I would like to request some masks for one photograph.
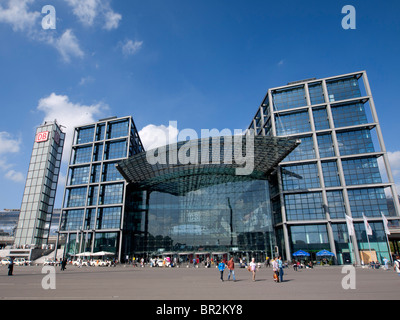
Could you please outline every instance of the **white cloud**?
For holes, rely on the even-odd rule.
[[[8,153],[16,153],[20,151],[21,139],[19,138],[13,138],[12,135],[7,132],[0,132],[0,155]]]
[[[38,20],[41,15],[40,12],[28,12],[28,5],[34,2],[34,0],[9,0],[6,8],[0,4],[0,22],[10,24],[12,27],[13,31],[28,31],[33,28],[36,23],[38,23]]]
[[[282,66],[284,64],[284,60],[283,59],[278,62],[278,66]]]
[[[109,11],[105,13],[105,24],[103,28],[107,30],[110,30],[118,28],[120,20],[122,19],[122,16],[119,14],[112,11]]]
[[[397,190],[397,191],[400,196],[400,151],[396,151],[392,152],[387,152],[387,153],[389,160],[389,162],[392,173]],[[378,159],[378,163],[380,171],[384,180],[384,182],[387,182],[387,178],[386,171],[383,161],[383,160],[382,156]],[[387,192],[387,196],[392,195],[388,193],[391,190],[386,190]]]
[[[38,104],[37,109],[45,114],[43,121],[52,121],[56,120],[61,125],[65,127],[64,131],[66,134],[66,138],[64,146],[64,154],[63,159],[68,161],[70,148],[72,143],[74,127],[96,122],[98,117],[102,117],[109,108],[106,104],[100,103],[89,105],[83,105],[78,103],[74,103],[70,101],[68,96],[51,93],[49,96],[41,99]]]
[[[17,182],[24,182],[25,180],[25,175],[20,172],[18,172],[14,170],[9,170],[5,175],[6,178],[12,181]]]
[[[19,153],[21,149],[21,144],[22,142],[20,138],[16,138],[12,137],[12,135],[7,132],[0,132],[0,168],[2,171],[6,171],[5,178],[6,178],[15,182],[24,182],[24,175],[10,168],[14,167],[14,164],[10,163],[9,159],[7,158],[7,154],[14,153]]]
[[[145,150],[153,149],[170,143],[176,141],[179,132],[177,128],[170,125],[167,127],[163,125],[158,126],[151,124],[146,126],[139,131],[139,135],[144,146]]]
[[[118,28],[120,20],[122,19],[122,15],[113,11],[110,5],[110,1],[100,0],[64,0],[72,7],[74,15],[78,18],[81,23],[86,26],[93,26],[97,18],[100,17],[103,23],[103,28],[109,30]]]
[[[122,51],[125,56],[133,55],[138,52],[141,48],[143,44],[143,41],[137,41],[127,40],[123,43],[120,43],[121,47],[122,47]]]
[[[59,52],[65,62],[70,62],[72,57],[82,58],[84,54],[80,47],[77,39],[71,30],[67,29],[62,35],[58,37],[55,32],[50,32],[42,29],[40,21],[42,17],[41,12],[35,11],[29,11],[28,5],[33,3],[35,0],[8,0],[6,8],[0,4],[0,23],[5,23],[10,25],[14,32],[23,32],[32,40],[44,43],[53,47]]]
[[[88,76],[86,77],[82,77],[79,83],[79,85],[83,86],[84,85],[94,82],[95,80],[92,76]]]
[[[65,62],[70,62],[71,58],[71,56],[81,58],[83,58],[84,54],[82,50],[81,50],[77,39],[73,33],[72,30],[68,29],[63,34],[60,38],[55,40],[56,41],[51,41],[51,42],[57,50],[58,50],[62,57]]]

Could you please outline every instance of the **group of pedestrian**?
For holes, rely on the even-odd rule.
[[[273,275],[274,282],[279,283],[279,282],[283,282],[283,275],[284,275],[282,258],[280,255],[279,257],[273,260],[272,265],[274,274]]]
[[[225,268],[228,268],[229,272],[227,278],[229,282],[231,275],[234,283],[236,280],[234,269],[234,261],[233,256],[226,264],[224,260],[218,264],[218,268],[220,272],[220,279],[223,283],[224,279],[223,277]],[[283,274],[284,276],[283,268],[283,264],[281,256],[272,261],[273,273],[273,277],[275,282],[283,282]],[[252,258],[247,270],[252,273],[252,281],[256,281],[257,264],[255,262],[255,258]]]
[[[231,275],[234,282],[236,282],[236,279],[234,269],[234,265],[233,256],[225,265],[225,261],[223,260],[218,264],[218,268],[220,272],[220,279],[223,283],[224,279],[223,278],[223,272],[224,274],[225,267],[227,267],[229,271],[228,278],[227,278],[229,282]]]

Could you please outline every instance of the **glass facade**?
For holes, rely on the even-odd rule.
[[[258,252],[260,257],[271,256],[275,245],[275,238],[270,207],[268,182],[255,180],[224,183],[202,188],[182,195],[174,195],[164,192],[141,192],[134,188],[128,189],[127,196],[126,216],[124,228],[124,252],[129,255],[137,254],[147,256],[160,255],[167,252],[177,255],[187,254],[210,255],[216,252],[250,257],[252,252]],[[181,183],[187,183],[186,179],[181,179]]]
[[[50,229],[59,174],[64,143],[65,133],[62,132],[59,126],[56,122],[46,122],[45,124],[37,128],[24,191],[19,218],[18,225],[15,234],[14,246],[20,246],[29,245],[40,246],[47,243],[50,233]]]
[[[66,240],[65,253],[70,255],[80,252],[87,251],[91,252],[106,251],[119,255],[119,246],[123,221],[125,186],[125,181],[116,168],[117,160],[125,159],[134,154],[144,150],[133,121],[131,117],[113,118],[102,120],[96,123],[76,128],[68,174],[60,223],[60,233]]]
[[[258,118],[248,127],[254,129],[258,135],[288,136],[300,138],[302,142],[281,164],[275,178],[269,179],[275,183],[271,197],[274,218],[278,243],[286,260],[292,259],[291,253],[301,249],[310,252],[313,260],[317,251],[324,249],[334,252],[338,263],[359,263],[362,251],[368,249],[362,221],[363,213],[374,225],[374,236],[370,238],[372,249],[377,252],[377,257],[382,263],[383,256],[389,257],[386,238],[384,234],[381,214],[398,219],[399,215],[399,204],[394,200],[397,212],[395,216],[389,214],[386,193],[396,194],[393,179],[387,182],[382,179],[378,164],[379,157],[386,163],[387,158],[381,133],[377,126],[378,122],[367,78],[365,71],[323,79],[308,79],[270,90],[259,108]],[[345,220],[346,214],[355,220],[357,237],[353,239],[354,245],[348,238]],[[374,146],[374,140],[380,143]],[[265,130],[255,130],[261,127]]]
[[[108,119],[76,129],[69,168],[59,232],[66,238],[65,252],[69,254],[86,251],[106,251],[115,253],[122,260],[133,257],[173,256],[185,259],[228,256],[263,259],[279,254],[289,261],[296,250],[309,251],[312,260],[317,260],[316,253],[323,249],[333,252],[337,263],[357,263],[370,245],[380,260],[389,254],[382,222],[382,212],[391,222],[399,220],[399,205],[397,197],[390,210],[386,196],[388,192],[395,193],[394,180],[384,181],[378,168],[378,159],[388,161],[365,71],[323,79],[309,79],[269,90],[257,111],[249,128],[256,132],[254,153],[255,169],[253,175],[239,178],[231,173],[234,167],[149,164],[131,117]],[[345,220],[346,215],[354,218],[356,235],[349,239]],[[364,214],[369,220],[375,234],[367,240],[362,221]],[[156,153],[158,158],[172,159],[165,149]],[[201,139],[191,145],[200,154]],[[302,144],[293,143],[298,139]]]

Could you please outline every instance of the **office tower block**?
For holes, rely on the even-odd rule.
[[[40,246],[47,243],[49,235],[51,221],[54,205],[64,143],[65,133],[61,131],[61,126],[55,122],[46,122],[41,126],[37,128],[24,191],[18,225],[15,234],[15,238],[14,245],[18,247],[27,245],[36,246]]]
[[[249,127],[255,130],[257,135],[284,137],[294,137],[302,140],[300,145],[282,161],[271,185],[271,202],[279,247],[287,259],[291,259],[294,252],[301,249],[306,250],[313,255],[321,249],[328,249],[336,255],[338,263],[361,262],[364,254],[376,253],[376,258],[389,257],[389,251],[385,236],[382,215],[393,222],[399,219],[399,203],[377,115],[366,72],[362,71],[323,79],[309,79],[293,82],[285,86],[269,89],[254,118]],[[349,238],[345,220],[346,215],[354,219],[356,234],[352,239]],[[366,216],[373,230],[373,236],[366,238],[362,216]],[[389,216],[387,201],[385,193],[393,198],[396,216]],[[381,160],[387,173],[385,179],[381,175],[377,162]]]
[[[65,254],[72,255],[82,252],[96,252],[103,251],[112,253],[116,256],[120,256],[120,244],[122,240],[122,229],[124,221],[125,195],[126,182],[116,168],[116,164],[121,160],[143,151],[143,147],[139,137],[132,117],[124,117],[120,118],[112,117],[90,124],[75,128],[69,164],[61,218],[59,232],[65,246]]]

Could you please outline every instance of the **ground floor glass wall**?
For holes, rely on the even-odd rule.
[[[328,225],[324,223],[313,225],[298,225],[289,227],[289,233],[290,249],[292,254],[298,250],[302,250],[310,253],[309,260],[316,261],[321,259],[315,254],[324,249],[330,251],[336,251],[336,261],[332,258],[332,263],[343,264],[349,264],[356,263],[354,248],[350,238],[349,240],[347,225],[344,223],[335,223],[331,224],[335,248],[331,248],[328,236]],[[382,222],[370,222],[373,234],[367,237],[365,230],[364,222],[360,223],[354,223],[358,249],[360,253],[360,261],[365,259],[365,263],[370,260],[377,261],[382,264],[385,257],[390,261],[391,257],[389,251],[388,243]]]
[[[188,256],[192,255],[203,256],[217,255],[222,256],[232,255],[239,258],[243,256],[250,258],[257,255],[261,261],[267,256],[271,256],[275,245],[275,236],[272,223],[268,187],[268,181],[240,181],[220,184],[204,188],[181,195],[175,195],[159,192],[140,192],[128,189],[127,196],[123,243],[123,257],[135,255],[146,257],[164,255],[168,253]]]

